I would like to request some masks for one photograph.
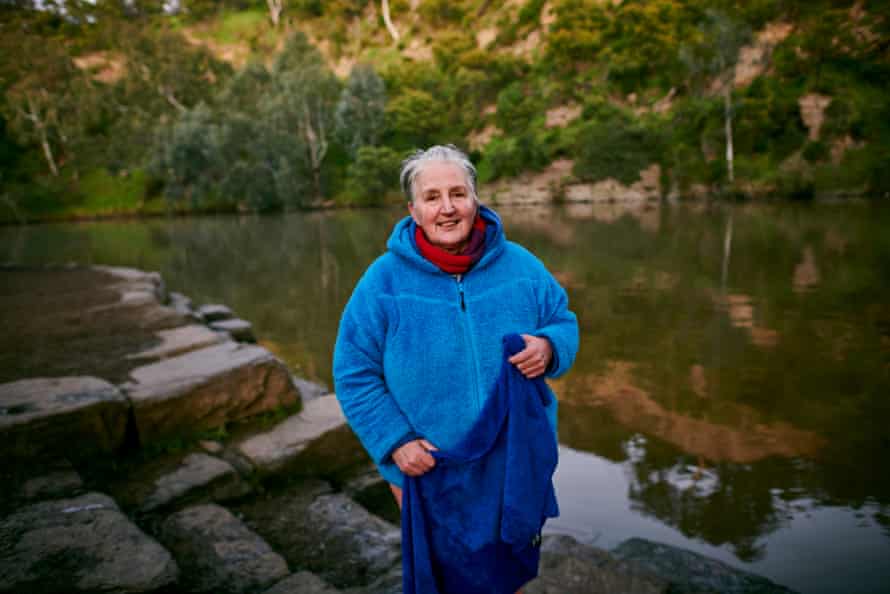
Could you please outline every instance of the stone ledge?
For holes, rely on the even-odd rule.
[[[132,404],[136,427],[141,444],[160,441],[168,437],[185,435],[219,427],[230,421],[236,421],[281,407],[294,406],[299,400],[299,395],[285,366],[267,350],[257,346],[240,344],[229,341],[134,369],[130,372],[131,381],[121,385]]]
[[[113,452],[123,444],[126,430],[129,404],[118,388],[102,379],[86,376],[25,379],[0,385],[0,455],[15,457],[32,457],[44,454],[70,453],[72,444],[77,444],[77,455],[82,456],[97,452]]]
[[[312,400],[305,404],[303,410],[287,419],[269,431],[250,437],[237,446],[237,451],[248,460],[259,472],[270,473],[278,471],[289,465],[314,441],[331,431],[346,426],[346,421],[335,395],[329,395]]]
[[[178,569],[170,554],[125,517],[111,498],[101,493],[89,493],[79,497],[38,503],[18,510],[0,521],[0,574],[0,592],[40,592],[44,594],[65,594],[73,592],[100,592],[112,594],[161,592],[177,581]]]

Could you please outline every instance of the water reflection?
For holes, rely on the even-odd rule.
[[[558,476],[564,515],[554,527],[605,545],[630,536],[642,536],[686,546],[759,571],[801,591],[832,591],[821,586],[821,568],[832,567],[842,581],[877,574],[890,584],[890,568],[880,563],[862,570],[863,559],[889,558],[890,474],[886,471],[890,442],[890,260],[890,209],[866,205],[747,205],[730,208],[699,205],[666,207],[577,204],[568,207],[500,208],[508,234],[537,254],[566,286],[581,323],[582,345],[574,371],[555,385],[561,401],[560,436],[565,448]],[[0,259],[28,263],[78,261],[161,270],[169,286],[202,302],[223,302],[254,323],[258,337],[298,372],[330,384],[332,348],[340,313],[361,273],[382,250],[399,209],[286,215],[281,217],[223,217],[47,226],[0,230]],[[844,534],[845,541],[824,537],[830,526]]]

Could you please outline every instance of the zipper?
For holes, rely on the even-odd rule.
[[[473,371],[473,391],[476,407],[476,413],[480,412],[482,407],[482,399],[480,392],[479,384],[480,372],[477,359],[476,347],[472,334],[470,317],[467,313],[465,295],[463,281],[463,275],[458,274],[454,276],[457,284],[460,309],[462,313],[461,317],[467,343]]]

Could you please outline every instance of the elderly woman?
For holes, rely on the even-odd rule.
[[[433,451],[454,448],[478,420],[501,370],[504,335],[520,333],[526,346],[508,360],[527,378],[558,377],[571,367],[579,343],[576,317],[569,309],[565,291],[536,257],[519,245],[507,240],[498,215],[477,201],[475,168],[465,154],[449,144],[417,152],[404,162],[400,176],[410,215],[397,223],[387,243],[388,251],[378,258],[361,277],[342,316],[334,356],[335,389],[347,419],[402,506],[403,478],[423,476],[437,466]],[[555,433],[557,400],[551,397],[545,412]]]

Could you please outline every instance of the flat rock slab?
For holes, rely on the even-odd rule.
[[[400,568],[400,529],[376,516],[341,493],[333,493],[328,485],[320,481],[306,481],[274,495],[253,500],[237,507],[248,524],[279,551],[292,566],[309,570],[337,588],[364,587]]]
[[[254,343],[256,340],[251,323],[241,319],[226,319],[209,323],[211,329],[220,332],[227,332],[234,340],[242,342],[249,342]]]
[[[557,535],[543,537],[540,571],[539,577],[523,588],[524,594],[609,594],[622,593],[645,594],[666,594],[671,591],[669,582],[654,575],[637,565],[619,560],[606,551],[580,543],[570,536]]]
[[[280,471],[294,464],[296,459],[313,441],[317,440],[330,431],[346,426],[346,421],[335,395],[330,395],[307,402],[300,412],[290,417],[269,431],[251,437],[241,443],[237,448],[238,453],[247,458],[257,470],[263,473],[271,473]]]
[[[671,583],[671,594],[718,592],[725,594],[791,594],[793,591],[783,586],[776,584],[765,578],[730,566],[720,561],[679,548],[638,538],[633,538],[624,542],[612,551],[615,557],[641,566],[650,572]]]
[[[317,576],[307,571],[301,571],[286,578],[262,594],[339,594],[340,591],[334,588]]]
[[[129,404],[118,388],[103,380],[93,377],[60,377],[21,380],[0,385],[0,455],[15,457],[30,457],[48,453],[70,452],[72,444],[77,444],[77,455],[85,455],[98,452],[113,452],[123,444],[126,428]]]
[[[263,539],[253,532],[226,509],[214,504],[208,504],[187,508],[169,517],[162,525],[160,539],[174,554],[182,570],[182,583],[187,591],[226,594],[243,594],[261,591],[270,587],[289,574],[287,563]]]
[[[122,386],[131,401],[139,439],[144,444],[219,427],[230,421],[240,420],[260,413],[294,405],[298,402],[299,395],[285,366],[267,350],[258,346],[241,344],[229,341],[134,369],[130,373],[131,381]]]
[[[217,344],[226,341],[226,337],[202,325],[196,323],[171,329],[157,331],[156,335],[160,341],[159,345],[126,356],[131,359],[161,359],[179,355],[191,351]]]
[[[72,496],[83,490],[83,481],[79,474],[73,469],[58,470],[27,480],[22,486],[19,493],[19,497],[24,500],[34,501]]]
[[[189,319],[162,304],[163,286],[158,274],[87,267],[5,269],[1,271],[3,289],[0,293],[0,326],[5,330],[0,335],[0,383],[42,377],[90,376],[102,378],[114,384],[126,381],[130,370],[139,365],[138,360],[128,359],[127,355],[150,348],[158,344],[155,332],[189,323]]]
[[[293,381],[300,393],[303,403],[307,403],[312,400],[332,393],[325,385],[302,378],[298,376],[292,376]]]
[[[199,307],[195,312],[198,316],[206,322],[211,322],[233,318],[234,314],[230,308],[221,304],[206,304]]]
[[[100,493],[89,493],[79,497],[35,504],[21,509],[0,521],[0,592],[7,593],[39,592],[45,594],[80,592],[100,592],[112,594],[159,592],[175,583],[178,573],[177,565],[167,551],[133,524],[121,513],[112,499]]]
[[[140,511],[149,512],[170,506],[185,500],[206,499],[214,501],[225,501],[243,496],[250,492],[250,486],[243,481],[232,465],[225,461],[203,453],[192,453],[184,458],[181,465],[173,471],[156,479],[154,483],[154,489],[145,499],[140,506]]]

